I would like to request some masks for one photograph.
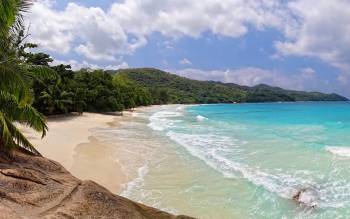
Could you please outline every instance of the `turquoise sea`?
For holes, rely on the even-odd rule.
[[[134,161],[122,162],[126,171],[133,168],[137,170],[122,194],[134,200],[179,214],[185,214],[202,218],[350,218],[350,102],[300,102],[295,103],[228,104],[183,106],[182,105],[155,107],[135,113],[133,118],[121,124],[119,128],[108,135],[110,140],[115,136],[132,144],[125,153],[132,152],[138,156]],[[101,130],[101,135],[106,134],[107,130]]]

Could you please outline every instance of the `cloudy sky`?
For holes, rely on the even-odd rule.
[[[70,63],[75,69],[85,67],[114,69],[130,67],[155,67],[195,79],[231,82],[246,85],[254,85],[262,83],[300,90],[316,90],[326,92],[337,92],[350,98],[350,0],[177,0],[79,0],[75,1],[61,0],[38,0],[26,16],[31,33],[30,40],[39,44],[41,50],[49,53],[56,59],[56,63]]]

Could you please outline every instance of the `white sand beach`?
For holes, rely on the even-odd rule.
[[[27,128],[23,128],[25,133],[43,156],[56,161],[60,163],[75,176],[84,180],[92,180],[102,185],[115,193],[119,193],[121,184],[125,183],[125,178],[117,161],[114,157],[109,156],[111,153],[111,148],[98,141],[92,135],[91,129],[96,128],[100,128],[117,125],[118,116],[107,115],[91,113],[85,113],[79,116],[75,115],[65,116],[54,118],[48,118],[48,124],[49,130],[46,136],[42,140],[39,134]]]

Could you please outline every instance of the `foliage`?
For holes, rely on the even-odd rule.
[[[193,80],[168,73],[160,70],[148,68],[142,68],[138,69],[126,69],[113,72],[117,76],[126,78],[133,82],[137,85],[146,88],[151,92],[151,96],[154,104],[177,103],[222,103],[245,102],[252,102],[305,101],[343,101],[348,99],[336,94],[326,94],[315,92],[292,91],[266,85],[260,85],[253,87],[242,86],[231,83],[225,83],[209,81],[201,81]]]
[[[35,97],[34,102],[34,106],[42,112],[48,115],[75,112],[81,112],[85,111],[94,112],[108,112],[119,111],[132,108],[143,105],[149,105],[153,103],[150,92],[145,88],[138,86],[125,78],[119,77],[114,77],[110,74],[102,70],[96,70],[92,71],[88,69],[82,69],[75,72],[70,70],[70,66],[62,65],[50,67],[55,73],[48,77],[40,78],[35,78],[32,82],[32,89]],[[36,60],[37,63],[42,61]]]
[[[179,103],[223,103],[242,102],[247,94],[247,92],[237,88],[228,86],[224,84],[216,82],[212,82],[198,81],[178,76],[155,69],[126,69],[115,72],[116,75],[122,75],[140,86],[147,88],[151,92],[154,104]]]
[[[37,154],[38,153],[33,146],[23,134],[19,130],[15,124],[18,123],[28,126],[45,135],[47,128],[44,118],[31,104],[32,98],[30,94],[30,89],[26,82],[32,78],[37,73],[46,73],[42,67],[38,68],[34,65],[26,65],[22,60],[20,55],[22,42],[24,38],[21,12],[25,11],[28,7],[30,2],[23,0],[9,0],[0,2],[0,43],[1,47],[0,54],[0,138],[0,149],[7,151],[19,146],[27,149]]]
[[[282,101],[280,102],[289,101],[342,101],[346,101],[347,99],[339,95],[335,94],[325,94],[317,92],[313,92],[295,91],[287,90],[277,87],[273,87],[262,84],[246,89],[250,92],[247,98],[247,102],[275,102]]]
[[[74,79],[77,82],[78,86],[81,90],[81,97],[86,104],[85,110],[95,112],[105,112],[121,110],[121,107],[117,104],[121,102],[118,100],[119,92],[113,85],[112,80],[112,76],[106,73],[101,70],[97,70],[92,72],[83,69],[79,71],[75,74]]]
[[[155,69],[127,69],[115,71],[110,71],[83,69],[76,71],[72,71],[69,65],[48,66],[52,60],[50,56],[42,53],[39,55],[23,52],[23,56],[26,63],[30,65],[39,64],[43,67],[49,68],[54,72],[49,75],[43,76],[39,75],[32,80],[32,88],[34,95],[34,106],[47,115],[74,112],[81,112],[85,111],[94,112],[104,112],[119,111],[136,107],[154,104],[185,103],[185,104],[200,103],[218,103],[251,102],[285,101],[308,100],[344,100],[344,98],[335,94],[329,95],[318,93],[313,93],[294,91],[289,91],[264,85],[249,87],[210,81],[199,81],[193,80],[168,73]]]
[[[150,92],[145,88],[137,85],[122,75],[118,75],[113,78],[113,82],[114,86],[118,88],[120,91],[121,97],[121,101],[122,101],[125,108],[133,108],[137,106],[144,106],[149,105],[153,103]]]

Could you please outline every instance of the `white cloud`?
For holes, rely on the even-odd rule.
[[[337,81],[342,85],[343,85],[343,86],[348,84],[349,80],[349,76],[344,74],[342,74],[337,77]]]
[[[62,53],[67,53],[70,49],[70,43],[74,40],[74,36],[71,32],[67,31],[67,27],[69,22],[65,21],[64,22],[65,18],[61,15],[60,21],[57,21],[57,19],[59,12],[54,11],[49,9],[52,5],[51,1],[42,1],[39,3],[34,4],[29,15],[28,22],[30,22],[30,36],[32,41],[39,43],[42,48],[53,51],[58,51]]]
[[[186,58],[183,58],[182,61],[181,59],[179,63],[182,65],[192,65],[192,62]]]
[[[111,14],[119,20],[121,25],[126,27],[127,31],[139,35],[146,35],[152,32],[159,32],[167,36],[175,37],[184,35],[196,37],[207,31],[223,36],[236,37],[244,35],[248,29],[247,25],[252,25],[259,29],[262,29],[267,26],[280,26],[282,13],[281,5],[278,1],[258,0],[179,0],[175,1],[171,0],[125,0],[124,2],[112,4]]]
[[[93,45],[90,42],[86,44],[88,45],[82,45],[82,44],[74,48],[76,49],[73,50],[79,54],[84,56],[92,60],[97,60],[114,61],[115,59],[115,57],[114,56],[110,54],[100,53],[96,53]]]
[[[72,70],[79,70],[83,68],[95,69],[114,70],[120,69],[129,68],[129,65],[125,62],[123,62],[117,65],[107,65],[101,66],[103,65],[90,64],[92,63],[85,60],[81,62],[72,59],[67,61],[58,60],[54,60],[51,64],[53,66],[62,64],[71,66]]]
[[[318,58],[331,65],[342,70],[344,72],[350,73],[350,1],[342,0],[307,0],[297,0],[289,3],[289,8],[296,18],[295,22],[291,23],[286,23],[286,28],[284,32],[286,40],[276,42],[276,47],[281,55],[287,56],[290,55],[314,57]]]
[[[59,53],[66,53],[72,50],[91,60],[105,60],[114,61],[117,56],[131,53],[136,49],[142,46],[146,43],[145,39],[141,37],[137,38],[128,36],[126,32],[114,18],[100,8],[90,7],[89,8],[73,3],[69,3],[64,11],[58,11],[53,9],[53,1],[40,1],[35,3],[29,16],[31,39],[34,42],[39,42],[41,47],[47,50]]]
[[[69,3],[64,10],[54,10],[54,0],[40,0],[35,3],[29,16],[32,28],[31,37],[34,42],[39,42],[42,48],[60,53],[66,53],[72,50],[90,60],[112,60],[117,56],[133,53],[137,49],[147,44],[147,36],[153,33],[158,32],[170,38],[175,38],[183,36],[199,37],[203,32],[211,32],[220,36],[239,37],[247,33],[249,25],[261,30],[267,27],[273,27],[282,28],[282,19],[284,13],[281,4],[277,1],[257,0],[132,0],[112,3],[108,10],[104,10],[98,7],[86,7],[73,2]]]
[[[309,79],[315,77],[316,72],[315,71],[315,70],[309,67],[307,68],[305,68],[301,69],[301,77],[306,78],[304,79]]]

